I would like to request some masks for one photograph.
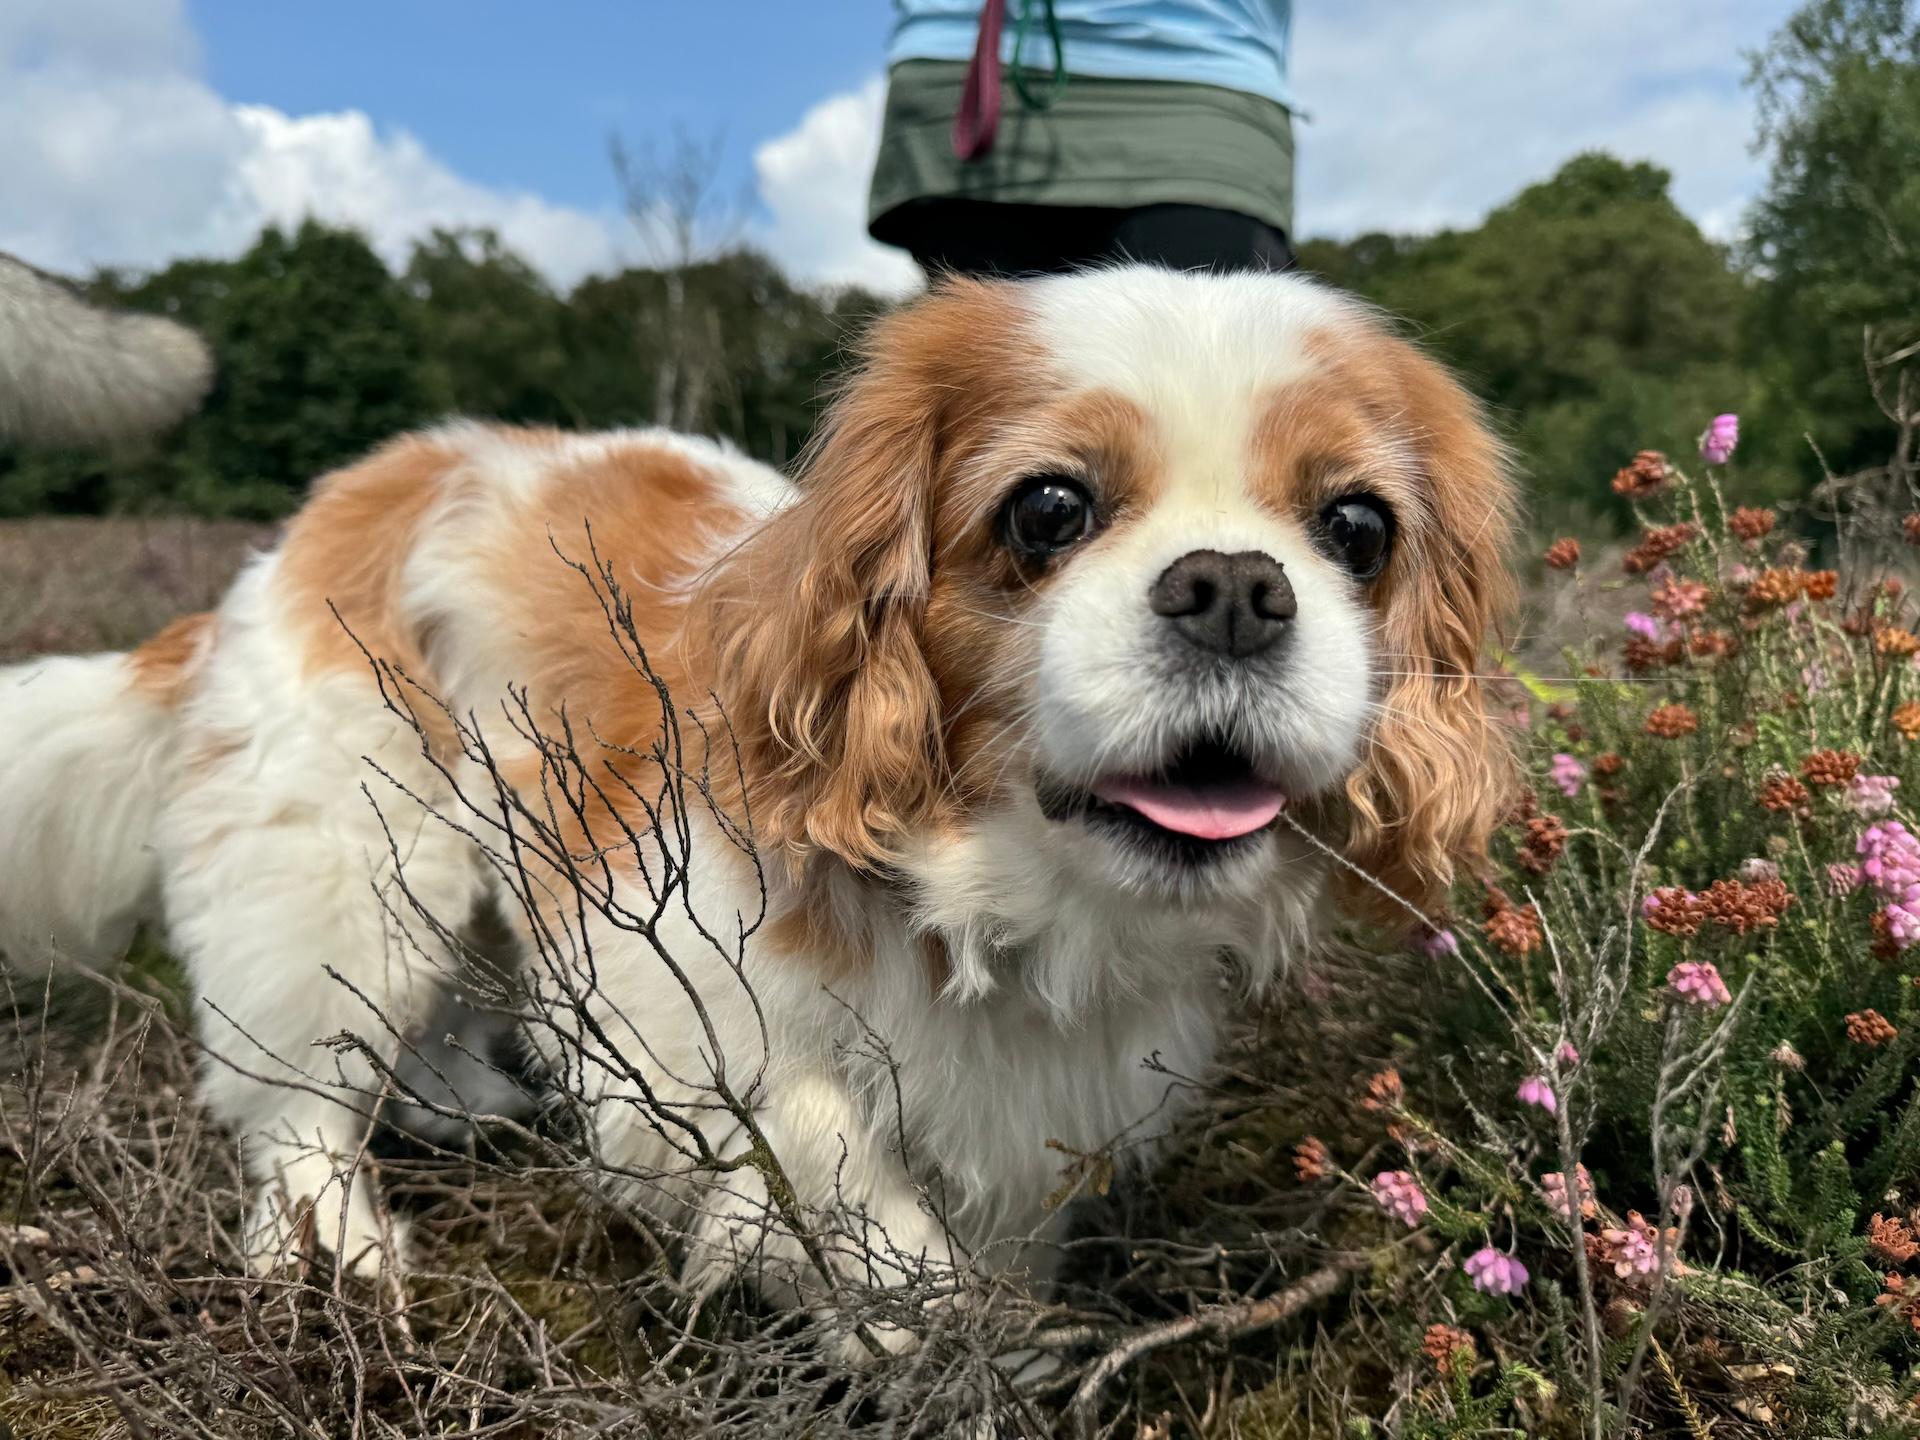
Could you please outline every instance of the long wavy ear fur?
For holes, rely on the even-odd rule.
[[[1429,914],[1462,868],[1475,865],[1511,796],[1515,773],[1507,738],[1491,713],[1482,678],[1488,644],[1506,621],[1514,595],[1507,557],[1516,507],[1505,449],[1489,430],[1476,404],[1444,370],[1404,342],[1384,336],[1369,347],[1365,363],[1385,386],[1382,405],[1421,460],[1433,515],[1417,551],[1402,556],[1384,604],[1380,643],[1390,680],[1361,766],[1347,785],[1351,819],[1349,859]],[[1367,886],[1369,906],[1396,924],[1410,917]]]
[[[874,326],[864,363],[833,406],[803,467],[803,498],[731,556],[709,586],[717,677],[748,775],[757,838],[796,859],[824,850],[862,869],[885,863],[903,835],[927,818],[939,798],[944,770],[938,689],[922,650],[922,633],[932,580],[932,514],[944,435],[957,406],[977,405],[993,376],[992,334],[1007,332],[1010,286],[951,281],[934,295]]]

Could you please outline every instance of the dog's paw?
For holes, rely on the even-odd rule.
[[[370,1185],[356,1177],[346,1191],[344,1205],[340,1184],[329,1184],[317,1194],[293,1195],[282,1184],[265,1185],[255,1199],[249,1215],[243,1241],[249,1268],[258,1276],[329,1262],[328,1257],[337,1257],[341,1271],[364,1279],[405,1274],[408,1254],[408,1225],[404,1218],[382,1212],[370,1195]]]

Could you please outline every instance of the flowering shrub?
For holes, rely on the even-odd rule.
[[[1373,1092],[1349,1131],[1368,1156],[1374,1227],[1445,1258],[1423,1290],[1398,1277],[1407,1374],[1434,1377],[1413,1399],[1420,1434],[1468,1434],[1497,1420],[1527,1434],[1920,1434],[1920,1096],[1915,1064],[1920,1003],[1920,767],[1920,607],[1895,575],[1816,569],[1781,515],[1743,500],[1731,469],[1739,423],[1726,414],[1700,436],[1701,473],[1647,450],[1621,469],[1611,488],[1635,504],[1642,532],[1616,560],[1562,538],[1543,557],[1542,586],[1564,612],[1613,616],[1589,642],[1504,680],[1526,774],[1483,873],[1462,879],[1448,914],[1423,915],[1407,946],[1419,1003],[1395,1010],[1391,1094]]]

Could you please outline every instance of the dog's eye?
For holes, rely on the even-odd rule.
[[[1367,496],[1351,496],[1330,503],[1321,511],[1320,526],[1326,548],[1333,558],[1359,580],[1367,581],[1377,577],[1385,566],[1393,535],[1392,514],[1379,502]]]
[[[1089,493],[1078,481],[1062,476],[1038,476],[1024,482],[1007,501],[1001,525],[1007,545],[1027,558],[1044,558],[1058,553],[1092,533],[1095,510]]]

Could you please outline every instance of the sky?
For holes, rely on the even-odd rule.
[[[719,148],[717,191],[741,232],[805,282],[900,291],[916,283],[912,263],[864,237],[865,190],[878,133],[890,0],[132,0],[0,0],[0,249],[61,273],[239,252],[265,223],[316,217],[361,228],[393,263],[433,226],[490,225],[559,286],[648,257],[650,241],[624,218],[607,153],[610,136],[665,149],[678,131]],[[1732,239],[1765,174],[1751,148],[1752,98],[1743,85],[1747,57],[1793,7],[1792,0],[1296,0],[1293,84],[1306,114],[1297,129],[1299,231],[1334,236],[1468,224],[1585,148],[1656,161],[1674,172],[1676,200],[1713,236]]]

